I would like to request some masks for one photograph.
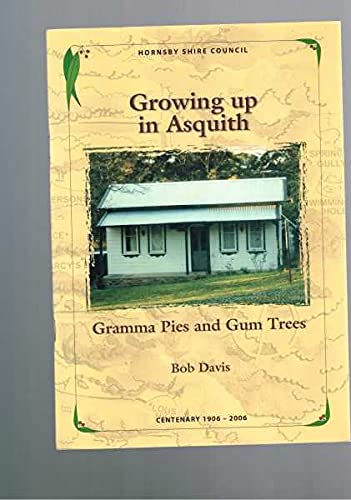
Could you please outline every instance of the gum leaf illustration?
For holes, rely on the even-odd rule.
[[[301,39],[297,39],[297,41],[304,43],[310,46],[311,49],[315,50],[317,55],[317,59],[318,65],[320,64],[321,56],[321,47],[319,43],[319,42],[314,39],[307,38],[303,38]]]
[[[328,398],[326,401],[326,409],[324,414],[319,417],[319,419],[311,423],[306,425],[306,426],[315,427],[324,425],[329,421],[330,417],[330,408]]]
[[[66,53],[64,57],[63,64],[63,68],[64,74],[66,81],[66,93],[68,109],[70,109],[70,102],[72,95],[74,98],[80,107],[81,105],[76,92],[75,85],[76,79],[77,79],[80,67],[80,59],[78,51],[74,56],[71,49],[70,47]]]
[[[76,429],[81,432],[86,433],[95,433],[100,431],[95,430],[85,426],[85,423],[79,420],[77,406],[75,406],[74,413],[73,422]]]

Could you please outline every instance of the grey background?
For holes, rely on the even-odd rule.
[[[159,497],[307,498],[351,497],[351,444],[262,446],[135,450],[56,452],[54,444],[53,339],[50,254],[48,142],[45,51],[45,29],[55,27],[74,27],[200,23],[222,23],[321,20],[341,20],[343,24],[343,44],[344,54],[346,166],[350,158],[350,88],[351,0],[204,0],[200,1],[132,0],[0,0],[0,121],[1,166],[0,195],[0,318],[0,497],[25,498],[82,498]],[[349,192],[351,179],[347,169],[346,178]],[[350,215],[351,196],[347,198],[347,211]]]

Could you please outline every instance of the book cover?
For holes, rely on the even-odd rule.
[[[341,54],[340,23],[333,22],[291,23],[48,30],[47,37],[53,292],[55,332],[56,447],[62,449],[129,448],[349,441],[349,394]]]

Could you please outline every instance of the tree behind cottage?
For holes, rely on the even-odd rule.
[[[98,237],[96,226],[99,216],[97,206],[108,185],[112,183],[132,183],[205,180],[228,179],[262,177],[287,177],[288,195],[291,199],[291,203],[286,204],[283,208],[284,213],[291,221],[298,222],[299,216],[299,205],[300,175],[299,165],[301,146],[297,144],[292,144],[276,150],[267,151],[262,154],[244,153],[235,153],[225,150],[194,152],[173,151],[149,152],[138,151],[100,152],[94,152],[89,155],[90,167],[90,191],[93,239]]]

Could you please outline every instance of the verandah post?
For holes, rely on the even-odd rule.
[[[292,281],[291,263],[290,256],[290,246],[289,227],[289,223],[287,219],[285,217],[285,240],[287,256],[287,263],[289,278],[289,282],[291,285]]]
[[[104,271],[104,265],[103,246],[103,229],[104,228],[100,227],[99,232],[99,267],[98,265],[99,272],[99,276],[103,276],[105,274]]]

